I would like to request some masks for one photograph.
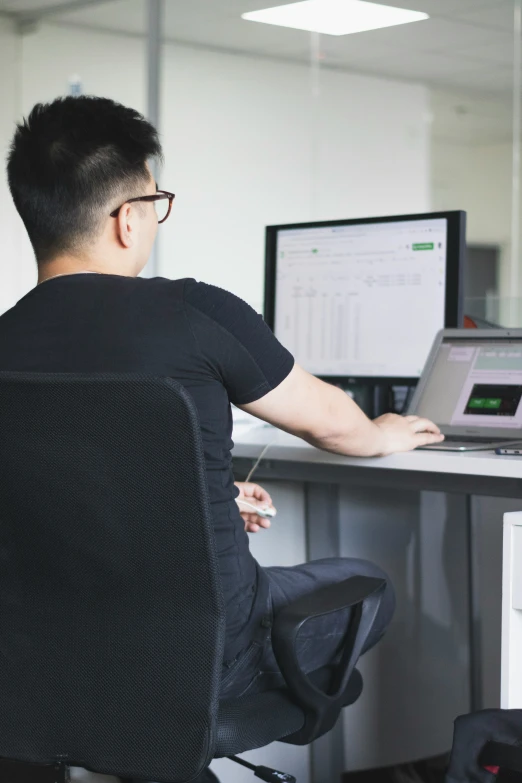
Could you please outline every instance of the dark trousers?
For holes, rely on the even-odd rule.
[[[367,561],[347,558],[329,558],[292,567],[274,567],[263,569],[270,582],[270,592],[267,609],[266,627],[282,608],[293,601],[323,586],[343,581],[353,576],[361,575],[386,579],[387,585],[372,633],[368,639],[364,652],[374,646],[385,632],[393,616],[395,605],[394,591],[388,578],[378,567]],[[269,630],[261,626],[258,635],[235,661],[223,672],[221,698],[230,698],[280,687],[284,682],[276,662],[271,643]],[[301,667],[307,672],[315,671],[329,666],[334,662],[340,650],[351,619],[351,610],[349,609],[311,620],[305,624],[298,638],[298,657]]]

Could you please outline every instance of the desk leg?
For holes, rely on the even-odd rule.
[[[481,609],[480,594],[480,575],[478,551],[478,537],[473,512],[473,500],[471,496],[466,496],[466,522],[468,557],[469,635],[469,660],[470,682],[470,709],[473,713],[483,708],[484,704],[483,690],[482,649]]]
[[[305,524],[307,552],[307,561],[340,556],[340,545],[339,484],[306,484]],[[311,783],[340,783],[345,767],[344,752],[344,733],[342,717],[329,733],[312,743],[311,748]]]
[[[340,556],[340,516],[339,509],[340,487],[335,484],[305,484],[305,532],[306,538],[307,560],[316,560],[324,558]]]
[[[501,707],[505,709],[522,709],[522,668],[520,664],[522,653],[522,512],[513,512],[504,514],[503,571],[502,623],[501,682]]]
[[[341,521],[351,520],[351,539],[354,556],[370,559],[372,550],[383,556],[382,565],[387,571],[386,551],[371,538],[378,534],[385,535],[391,518],[390,508],[394,509],[411,561],[409,568],[416,566],[425,570],[410,584],[402,572],[408,566],[407,562],[394,563],[399,554],[398,543],[390,554],[390,565],[398,567],[404,611],[399,613],[386,641],[390,651],[400,637],[401,624],[413,633],[421,658],[429,663],[431,654],[425,645],[441,642],[445,654],[454,647],[457,654],[465,654],[468,640],[474,644],[470,665],[456,664],[455,669],[462,669],[462,676],[469,676],[473,691],[472,704],[469,690],[460,679],[455,696],[442,693],[436,708],[445,716],[454,702],[459,712],[481,706],[481,658],[477,640],[480,635],[476,555],[476,543],[470,500],[463,495],[445,495],[423,493],[420,498],[391,491],[375,497],[363,489],[350,488],[347,501],[347,490],[332,484],[307,484],[305,514],[308,559],[340,556],[346,548],[346,530],[341,529]],[[340,720],[332,732],[311,745],[311,783],[339,783],[343,771],[349,767],[344,750],[346,728]],[[387,723],[382,716],[363,710],[359,704],[359,715],[372,726],[373,736],[377,737]],[[451,570],[445,577],[437,579],[445,589],[441,598],[434,592],[430,577],[434,567],[446,567]],[[385,679],[390,673],[384,666],[380,693],[393,693],[397,686]],[[416,740],[407,742],[408,754],[413,746],[429,746],[417,723],[412,728],[420,733]],[[430,693],[433,686],[420,671],[415,675],[423,692]],[[434,716],[424,716],[424,725],[429,726],[433,721],[440,735],[445,733]],[[455,600],[455,605],[445,603],[454,588],[464,591]],[[413,698],[408,706],[407,719],[411,723]],[[379,756],[383,758],[395,755],[387,748]],[[387,651],[382,646],[376,655],[385,656]],[[440,547],[432,552],[429,548],[435,541]],[[455,629],[446,627],[449,621],[458,625]],[[414,611],[419,611],[423,614],[416,619]],[[445,742],[439,736],[435,744]],[[365,763],[358,768],[371,768]]]

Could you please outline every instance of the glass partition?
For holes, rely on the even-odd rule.
[[[171,0],[165,4],[162,47],[160,123],[166,161],[160,183],[177,194],[173,217],[161,230],[154,272],[169,276],[192,275],[229,288],[261,310],[263,303],[264,229],[271,224],[461,209],[467,211],[469,248],[464,289],[468,314],[505,325],[522,325],[517,299],[522,295],[520,273],[520,0],[417,0],[413,5],[429,19],[347,35],[330,35],[242,19],[242,15],[260,9],[260,0]],[[13,121],[38,101],[76,92],[103,94],[147,112],[147,0],[110,0],[61,11],[58,3],[25,2],[13,5],[24,15],[16,22],[3,17],[5,67],[13,75],[6,100]],[[32,282],[28,263],[22,262],[18,292]],[[411,0],[382,0],[381,5],[410,8]],[[22,232],[18,234],[24,256],[30,254]],[[46,8],[38,18],[35,7]]]

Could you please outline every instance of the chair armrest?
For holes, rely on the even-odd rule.
[[[276,616],[272,631],[272,643],[276,659],[292,698],[303,708],[308,717],[304,733],[314,739],[332,727],[346,701],[345,697],[356,665],[375,622],[386,584],[385,580],[368,577],[358,576],[324,587],[284,607]],[[328,693],[320,689],[300,666],[297,654],[297,639],[300,631],[308,620],[350,608],[354,610],[339,663],[334,667]]]

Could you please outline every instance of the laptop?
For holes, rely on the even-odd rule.
[[[438,425],[445,436],[445,442],[424,447],[430,450],[461,451],[478,451],[522,444],[522,329],[445,329],[437,335],[407,414],[426,417]]]

